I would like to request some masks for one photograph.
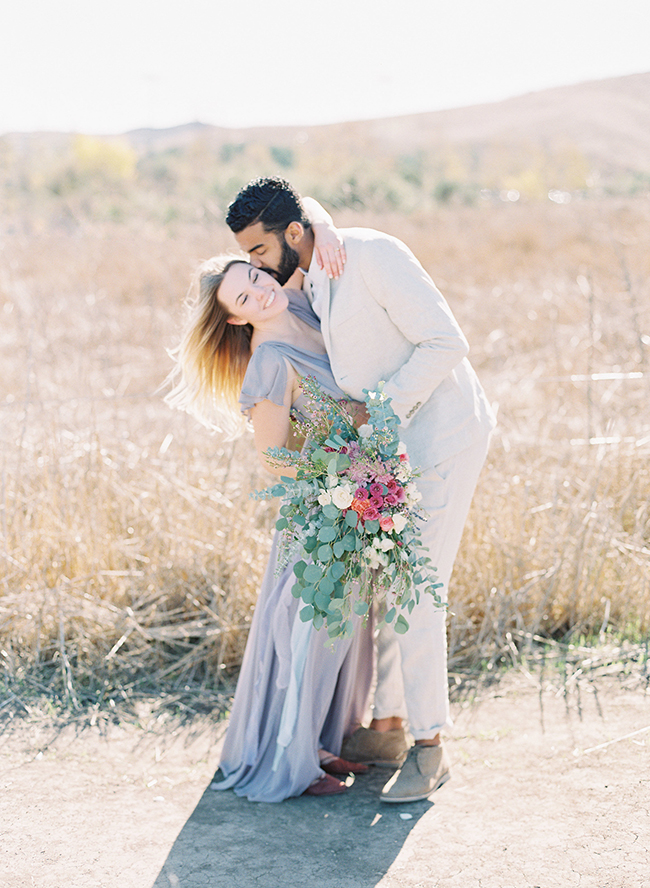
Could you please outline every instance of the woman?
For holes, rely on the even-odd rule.
[[[352,637],[329,646],[327,633],[299,620],[299,603],[290,592],[294,582],[291,563],[276,577],[278,537],[276,533],[251,627],[214,789],[231,789],[253,801],[274,802],[303,793],[321,795],[343,792],[347,786],[333,774],[360,773],[367,768],[338,759],[342,739],[357,728],[363,716],[371,679],[372,641],[369,626],[359,626]],[[272,276],[239,259],[215,258],[199,268],[196,297],[187,329],[177,352],[177,373],[182,377],[166,400],[208,421],[215,402],[234,411],[236,404],[253,424],[256,448],[263,464],[273,473],[288,475],[292,470],[275,468],[266,461],[265,450],[286,445],[290,430],[290,410],[303,411],[303,398],[298,384],[300,376],[313,375],[327,394],[344,398],[332,375],[318,321],[302,291],[284,290]]]

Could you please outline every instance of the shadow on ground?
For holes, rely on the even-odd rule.
[[[264,886],[318,886],[322,888],[375,888],[400,852],[410,832],[422,816],[433,808],[433,802],[425,801],[396,806],[379,803],[378,795],[390,772],[376,769],[357,778],[346,794],[324,798],[300,797],[277,804],[253,803],[238,797],[233,792],[207,789],[175,842],[153,888],[225,888],[245,884]]]

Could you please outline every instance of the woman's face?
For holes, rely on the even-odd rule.
[[[237,263],[228,270],[219,288],[218,297],[219,301],[230,314],[229,322],[235,324],[244,324],[249,323],[254,327],[262,327],[288,307],[288,297],[278,282],[269,274],[246,263]]]

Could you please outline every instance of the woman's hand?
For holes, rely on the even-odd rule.
[[[319,267],[325,271],[330,279],[338,279],[342,273],[347,257],[343,241],[335,227],[325,222],[314,222],[312,226],[314,233],[314,247],[316,259]]]
[[[305,211],[312,225],[315,243],[314,248],[317,262],[319,267],[325,270],[329,277],[336,279],[341,275],[347,258],[344,244],[333,222],[332,218],[319,202],[312,198],[306,197],[302,199]]]

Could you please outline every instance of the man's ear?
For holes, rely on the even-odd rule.
[[[227,319],[227,323],[234,325],[244,325],[248,322],[241,318],[239,318],[235,316],[231,316]]]
[[[285,230],[284,235],[286,242],[291,246],[295,247],[302,241],[305,231],[301,223],[297,221],[291,221]]]

